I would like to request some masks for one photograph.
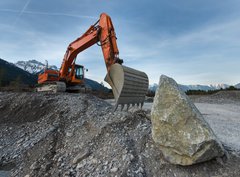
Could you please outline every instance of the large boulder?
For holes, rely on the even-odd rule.
[[[213,158],[218,157],[224,155],[224,151],[222,146],[212,130],[199,111],[186,95],[179,87],[178,85],[173,79],[166,76],[162,75],[159,82],[159,86],[156,92],[153,105],[151,112],[152,128],[152,133],[153,139],[158,145],[162,152],[164,156],[170,163],[182,165],[189,165],[209,160]]]

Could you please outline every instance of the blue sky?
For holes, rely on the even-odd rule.
[[[120,53],[120,58],[124,59],[124,64],[130,67],[146,72],[149,77],[150,84],[157,83],[161,74],[164,74],[174,78],[178,82],[182,84],[211,84],[220,83],[235,84],[240,82],[240,31],[240,0],[221,1],[217,0],[186,0],[182,1],[176,0],[133,0],[129,1],[119,0],[40,0],[0,0],[0,57],[14,63],[19,60],[26,60],[35,59],[43,62],[48,59],[49,64],[53,64],[60,67],[63,56],[69,43],[74,40],[87,30],[89,26],[97,21],[101,12],[105,12],[110,15],[114,24],[118,40],[118,45]],[[77,59],[77,63],[82,64],[89,69],[86,77],[102,82],[106,74],[106,70],[100,47],[94,44],[94,46],[79,54]]]

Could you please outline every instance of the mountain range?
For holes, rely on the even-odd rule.
[[[236,88],[240,89],[240,83],[239,83],[235,85],[235,89]]]
[[[205,90],[203,91],[214,90],[225,89],[231,86],[232,85],[224,84],[219,84],[203,85],[185,85],[179,84],[179,86],[183,91],[192,90]],[[159,85],[155,83],[151,85],[149,85],[149,90],[153,91],[157,91],[156,90],[158,86]],[[240,83],[239,83],[235,85],[234,86],[234,87],[240,89]]]
[[[32,74],[18,67],[17,67],[13,64],[6,61],[2,59],[0,59],[0,85],[2,86],[6,86],[17,81],[20,84],[30,85],[32,86],[36,84],[37,82],[37,75]]]
[[[46,64],[44,64],[36,60],[31,60],[27,61],[18,61],[15,63],[14,64],[18,67],[32,74],[36,74],[38,73],[46,67]],[[50,68],[54,70],[55,70],[59,69],[54,65],[49,65],[48,68]]]

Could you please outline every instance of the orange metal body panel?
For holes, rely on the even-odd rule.
[[[59,79],[59,72],[55,70],[45,70],[44,72],[39,74],[38,77],[38,84],[40,84],[51,81],[58,81]]]
[[[101,29],[101,31],[99,37],[99,41],[100,41],[103,54],[105,62],[107,69],[108,72],[109,70],[111,65],[112,65],[118,61],[119,59],[119,53],[116,40],[117,39],[116,36],[113,24],[112,23],[111,19],[107,14],[103,13],[100,16],[99,25]]]

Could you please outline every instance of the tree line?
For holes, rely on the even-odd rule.
[[[224,89],[220,88],[222,89],[212,90],[188,90],[184,92],[188,95],[208,95],[216,93],[220,91],[224,91],[223,90],[227,91],[238,90],[240,91],[240,89],[237,88],[233,86],[229,86],[228,88]],[[155,91],[149,89],[147,93],[147,96],[150,97],[154,97],[155,95]]]

